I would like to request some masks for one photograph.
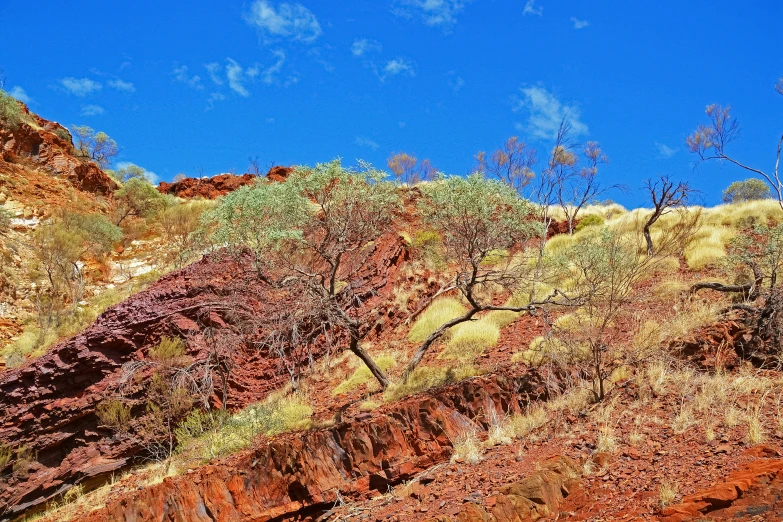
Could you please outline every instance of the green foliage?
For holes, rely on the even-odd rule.
[[[604,220],[601,216],[594,214],[589,214],[579,221],[575,228],[575,231],[578,232],[588,227],[599,226],[604,226]]]
[[[114,172],[114,177],[118,178],[124,182],[126,182],[131,179],[139,179],[151,184],[151,179],[146,170],[145,169],[134,164],[130,164]]]
[[[537,233],[540,227],[531,219],[533,208],[528,201],[521,199],[513,189],[502,182],[485,179],[480,173],[466,177],[450,176],[422,186],[425,197],[421,200],[420,209],[425,221],[432,229],[440,231],[447,252],[461,264],[477,266],[499,250],[511,248],[515,243],[523,241]]]
[[[9,463],[13,453],[12,447],[0,443],[0,471]]]
[[[100,166],[104,168],[108,166],[112,158],[118,154],[118,147],[116,142],[103,132],[95,132],[90,126],[76,126],[72,126],[73,134],[76,140],[75,145],[76,151],[78,155],[94,160]]]
[[[215,204],[210,201],[191,201],[191,202],[169,205],[157,215],[157,221],[163,231],[168,259],[173,262],[178,269],[196,254],[202,240],[202,234],[197,233],[203,214]]]
[[[112,223],[105,216],[98,214],[75,214],[65,213],[62,218],[63,225],[75,235],[78,236],[77,241],[82,245],[83,249],[97,256],[110,252],[115,244],[116,244],[122,239],[122,232],[120,228]]]
[[[115,223],[119,226],[128,216],[148,217],[164,209],[166,205],[166,199],[158,190],[145,180],[137,177],[132,177],[119,189],[114,194],[117,204]]]
[[[23,114],[21,106],[17,100],[1,89],[0,90],[0,119],[5,125],[11,129],[17,128],[23,122]]]
[[[117,432],[123,432],[127,430],[131,416],[131,412],[130,407],[119,400],[115,399],[109,399],[103,401],[96,406],[96,414],[102,425],[106,426]]]
[[[173,337],[163,336],[158,344],[149,351],[150,358],[155,361],[164,364],[175,366],[184,357],[186,350],[186,346],[183,340],[178,337]]]
[[[176,436],[179,443],[178,452],[187,456],[193,456],[205,462],[215,458],[234,453],[248,447],[257,436],[262,435],[270,436],[294,430],[309,428],[313,411],[304,396],[298,393],[288,394],[281,392],[272,394],[263,402],[249,406],[232,416],[223,419],[210,412],[195,410],[176,428]]]
[[[759,200],[767,199],[771,198],[771,188],[765,181],[757,178],[750,178],[743,181],[736,181],[730,184],[723,192],[723,201],[727,203],[732,203]]]
[[[58,127],[54,130],[54,134],[62,140],[68,143],[72,143],[72,137],[69,131],[63,127]]]
[[[0,208],[0,234],[7,232],[10,228],[13,215],[12,213],[4,208]]]

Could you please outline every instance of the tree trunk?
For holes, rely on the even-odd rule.
[[[481,309],[475,308],[469,311],[464,315],[447,322],[430,335],[417,350],[402,375],[403,382],[406,382],[429,348],[429,347],[452,327],[463,322],[470,320]]]
[[[389,385],[389,381],[384,372],[379,368],[375,362],[359,344],[358,327],[351,327],[351,337],[349,349],[353,353],[367,366],[372,374],[378,381],[382,389],[386,389]]]
[[[649,220],[644,226],[643,230],[643,234],[645,238],[647,246],[647,255],[652,257],[654,253],[653,244],[650,231],[651,222],[650,224]]]

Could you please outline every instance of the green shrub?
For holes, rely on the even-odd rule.
[[[58,127],[52,132],[58,137],[62,140],[68,143],[72,143],[72,137],[69,131],[66,129],[62,127]]]
[[[115,399],[109,399],[98,404],[96,408],[96,414],[101,423],[115,431],[122,432],[127,429],[131,416],[131,412],[130,407],[119,400]]]
[[[599,226],[603,226],[605,221],[600,215],[590,214],[581,219],[575,228],[575,231],[578,232],[588,227]]]
[[[730,184],[728,188],[723,191],[723,202],[730,203],[769,199],[771,196],[771,188],[765,181],[757,178],[750,178],[743,181],[736,181]]]
[[[17,100],[1,89],[0,90],[0,120],[7,126],[12,129],[17,128],[23,120],[23,114],[21,106]]]

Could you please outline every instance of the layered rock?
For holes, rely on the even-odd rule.
[[[233,261],[212,256],[162,279],[151,287],[103,313],[93,325],[79,335],[54,347],[48,354],[19,368],[0,373],[0,444],[14,448],[27,447],[38,456],[26,473],[0,473],[0,521],[39,507],[78,484],[90,485],[129,465],[141,450],[140,441],[145,435],[139,432],[132,438],[116,436],[100,425],[95,412],[96,405],[118,386],[123,363],[145,357],[149,348],[155,345],[163,335],[184,337],[193,359],[205,358],[207,353],[206,329],[232,328],[232,310],[239,305],[256,314],[264,314],[264,308],[252,295],[261,295],[262,289],[250,290],[248,281],[237,276],[244,270]],[[363,303],[375,323],[399,320],[390,298],[398,266],[406,255],[403,243],[395,233],[374,243],[374,249],[359,274],[367,283]],[[230,381],[230,407],[236,408],[263,399],[269,391],[281,386],[288,377],[279,371],[278,361],[256,349],[240,347],[232,353],[234,369]]]
[[[476,429],[476,423],[487,429],[488,421],[484,415],[491,407],[514,414],[521,411],[528,403],[545,397],[545,381],[535,372],[512,370],[466,381],[398,402],[334,427],[272,438],[245,452],[225,461],[202,467],[186,475],[166,479],[160,484],[112,501],[108,506],[87,516],[86,521],[143,521],[174,520],[183,521],[289,520],[311,520],[331,508],[340,497],[362,498],[374,493],[381,492],[450,457],[452,451],[451,440],[467,429]],[[532,499],[533,509],[545,512],[540,502],[551,503],[562,497],[560,485],[554,486],[553,477],[548,476],[539,491],[542,498]],[[535,485],[526,483],[508,490],[509,504],[528,492],[535,497]]]
[[[76,156],[70,133],[61,124],[46,120],[30,112],[26,106],[22,105],[23,112],[26,116],[25,120],[14,129],[0,127],[0,159],[10,163],[26,161],[55,175],[65,177],[76,189],[106,196],[118,188],[117,184],[94,163]]]
[[[205,178],[186,178],[172,183],[160,182],[158,189],[161,193],[174,195],[183,198],[191,199],[195,198],[214,199],[229,193],[243,186],[251,184],[255,181],[256,176],[251,174],[236,175],[232,174],[222,174],[211,177]]]

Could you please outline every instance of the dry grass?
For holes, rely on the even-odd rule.
[[[333,395],[338,395],[347,393],[363,385],[367,385],[368,391],[373,391],[379,388],[377,381],[368,368],[358,357],[352,357],[350,363],[355,369],[351,375],[337,386],[333,391]],[[381,370],[385,372],[396,366],[399,355],[395,352],[386,352],[374,356],[374,360]]]
[[[478,464],[483,458],[483,446],[476,430],[474,429],[465,429],[455,436],[452,440],[452,444],[453,452],[451,458],[451,462],[463,461],[469,464]]]
[[[690,270],[701,270],[709,266],[715,265],[722,259],[726,257],[726,247],[731,239],[736,235],[736,230],[726,226],[720,225],[715,226],[709,225],[704,225],[696,233],[683,252],[687,263]]]
[[[498,343],[500,335],[500,329],[497,324],[485,317],[480,319],[460,324],[452,328],[449,334],[449,339],[443,351],[439,354],[438,358],[448,360],[471,361],[483,353],[485,349]]]
[[[659,493],[659,501],[661,506],[664,507],[668,506],[674,503],[678,495],[679,491],[679,486],[677,482],[665,480],[660,484]]]
[[[418,343],[424,341],[431,334],[447,322],[464,314],[467,310],[457,299],[440,297],[430,304],[425,311],[421,313],[409,332],[408,337],[410,341]]]
[[[479,375],[480,371],[471,365],[467,364],[459,364],[461,365],[446,368],[434,367],[430,367],[422,365],[418,366],[410,376],[407,383],[397,382],[390,385],[383,395],[384,401],[389,402],[395,401],[407,396],[423,392],[431,388],[460,381],[472,377]]]

